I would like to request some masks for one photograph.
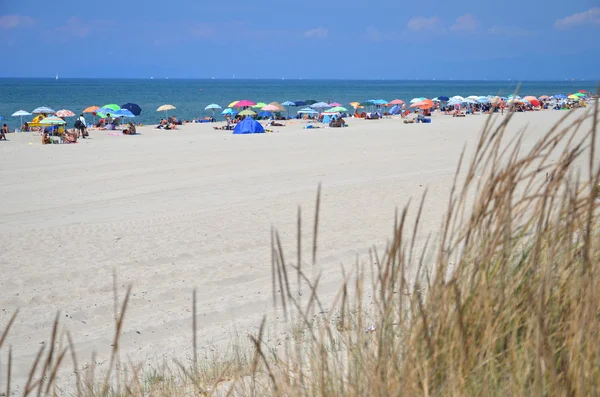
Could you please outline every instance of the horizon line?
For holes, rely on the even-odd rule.
[[[246,81],[285,81],[289,80],[294,81],[385,81],[408,82],[422,81],[433,82],[525,82],[565,82],[569,83],[584,82],[600,82],[600,79],[595,78],[589,79],[584,78],[546,79],[520,79],[508,78],[476,79],[464,79],[460,78],[456,79],[444,78],[440,79],[434,78],[393,79],[379,78],[304,78],[300,77],[290,78],[263,77],[257,78],[244,77],[242,78],[210,77],[146,77],[70,77],[68,76],[57,79],[84,80],[158,80],[207,80],[211,81],[216,80],[235,81],[233,80]],[[40,79],[57,80],[56,77],[38,76],[21,77],[17,76],[0,76],[0,79]]]

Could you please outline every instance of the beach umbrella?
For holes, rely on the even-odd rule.
[[[579,92],[575,93],[572,95],[582,98],[587,97],[587,95],[583,93]]]
[[[421,109],[428,109],[434,106],[434,102],[433,101],[429,99],[425,99],[425,100],[411,104],[410,107],[416,108],[417,107]]]
[[[238,113],[234,110],[230,108],[227,108],[221,112],[221,115],[234,115]]]
[[[239,111],[239,115],[244,116],[256,116],[254,115],[258,114],[250,109],[246,109],[240,112]]]
[[[399,99],[395,99],[393,100],[388,104],[395,105],[401,105],[405,103],[403,100]]]
[[[581,99],[577,96],[573,94],[571,94],[566,98],[574,100],[578,100]]]
[[[465,98],[461,96],[457,96],[459,95],[455,96],[454,96],[450,98],[450,100],[462,102],[464,102]]]
[[[275,106],[277,109],[277,111],[284,111],[286,110],[284,106],[281,103],[274,101],[267,104],[270,105]]]
[[[578,93],[579,93],[587,94],[587,91],[582,89],[583,90],[579,90]]]
[[[324,102],[316,102],[318,103],[311,104],[310,107],[313,108],[318,109],[322,109],[331,107],[330,105]]]
[[[156,109],[157,112],[165,111],[165,117],[168,117],[168,111],[176,109],[177,108],[172,105],[169,104],[165,104]]]
[[[538,98],[541,100],[546,100],[550,99],[550,97],[546,95],[543,95]]]
[[[537,101],[538,99],[534,96],[526,96],[521,99],[528,101],[529,102],[533,101]]]
[[[360,106],[360,103],[355,101],[353,102],[351,102],[350,105],[354,108],[356,109],[357,108]]]
[[[318,112],[313,109],[309,108],[305,108],[300,110],[296,113],[301,114],[318,114]]]
[[[212,110],[213,116],[214,118],[215,110],[217,109],[221,109],[221,106],[217,105],[219,104],[210,104],[204,108],[206,109],[204,110]]]
[[[23,116],[29,116],[32,114],[28,112],[23,110],[19,110],[11,115],[13,117],[20,117],[20,124],[23,125],[23,119],[22,121]]]
[[[135,117],[135,113],[134,115],[130,110],[126,109],[120,109],[111,114],[120,117]]]
[[[245,99],[237,102],[234,107],[248,107],[255,106],[256,104],[255,102]]]
[[[37,108],[32,111],[33,114],[54,114],[55,112],[54,110],[48,107],[43,106]]]
[[[316,103],[317,103],[319,102],[313,99],[309,99],[309,100],[304,101],[306,105],[312,105]]]
[[[236,100],[232,102],[227,106],[230,108],[232,108],[236,106],[239,101],[240,100]]]
[[[295,103],[295,102],[290,101],[286,101],[281,104],[284,106],[298,106]]]
[[[58,117],[52,116],[50,117],[45,118],[39,122],[42,125],[63,125],[67,122]]]
[[[419,98],[415,98],[411,99],[410,104],[412,104],[422,101],[426,99],[425,97],[417,97]]]
[[[140,106],[134,103],[127,103],[123,105],[122,104],[121,109],[126,109],[136,116],[138,116],[141,114],[142,110]]]
[[[329,103],[329,106],[333,107],[337,107],[342,106],[342,104],[337,102],[332,102],[334,103]]]
[[[469,100],[477,101],[479,98],[479,96],[473,95],[469,96],[465,99],[471,99]]]
[[[116,111],[120,109],[120,107],[118,105],[114,104],[108,104],[103,106],[102,107],[102,108],[109,109]]]
[[[258,115],[260,117],[272,117],[273,115],[274,114],[270,111],[263,111],[265,110],[261,111]]]
[[[485,97],[484,98],[483,96],[478,98],[477,102],[482,103],[489,103],[491,102],[489,98]]]
[[[100,108],[101,107],[95,106],[90,106],[83,110],[83,113],[96,113]]]
[[[295,101],[294,103],[296,107],[306,106],[307,104],[306,102],[302,101]]]
[[[102,107],[97,110],[96,113],[99,117],[104,118],[109,114],[112,116],[114,116],[117,111],[113,110],[112,108],[108,108]]]
[[[262,109],[263,107],[267,105],[267,104],[263,102],[259,102],[252,106],[253,108]]]
[[[389,103],[385,100],[381,99],[378,99],[373,101],[373,103],[376,105],[383,106],[381,105],[386,105]]]
[[[553,98],[558,99],[566,99],[567,97],[566,95],[562,94],[557,94],[553,96]]]
[[[438,96],[438,100],[442,102],[445,102],[449,100],[450,98],[446,96]]]
[[[72,111],[64,109],[57,111],[56,114],[57,117],[74,117],[75,115]]]
[[[327,110],[327,112],[335,112],[333,113],[340,112],[345,112],[348,110],[345,107],[341,106],[336,106],[332,108]]]
[[[280,111],[279,107],[278,107],[274,105],[269,104],[264,106],[263,106],[261,110],[269,112],[273,112]]]

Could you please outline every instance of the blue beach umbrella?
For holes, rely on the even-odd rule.
[[[445,96],[438,96],[438,100],[444,102],[448,101],[449,99],[449,97]]]
[[[232,115],[232,116],[237,114],[237,112],[231,108],[228,108],[221,112],[221,115]]]
[[[263,111],[258,114],[259,117],[272,117],[273,115],[273,113],[269,111]]]
[[[54,110],[48,107],[42,106],[43,107],[39,107],[33,110],[31,113],[38,114],[54,114],[55,112]]]
[[[553,96],[553,98],[558,99],[566,99],[567,97],[566,95],[562,94],[557,94]]]
[[[307,104],[306,102],[302,101],[295,101],[294,104],[294,106],[298,107],[302,106],[306,106]]]
[[[121,109],[110,114],[112,115],[120,117],[136,117],[130,110],[121,108],[123,109]]]
[[[223,108],[219,105],[214,103],[213,104],[209,104],[209,105],[205,107],[205,110],[211,110],[214,118],[215,110]]]
[[[122,104],[121,109],[125,109],[131,112],[134,116],[138,116],[141,114],[142,110],[140,106],[134,103],[127,103],[123,105]]]

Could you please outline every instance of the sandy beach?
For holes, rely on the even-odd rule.
[[[463,118],[435,115],[431,124],[403,124],[400,119],[368,120],[348,119],[348,128],[303,129],[305,122],[291,121],[267,134],[239,135],[214,130],[211,124],[185,124],[175,131],[154,130],[151,126],[140,127],[138,136],[116,136],[107,131],[90,131],[90,138],[71,145],[41,145],[38,133],[9,134],[7,142],[0,142],[0,155],[2,159],[0,201],[0,325],[5,324],[16,309],[21,310],[8,341],[13,347],[15,383],[21,384],[41,343],[49,338],[54,317],[60,309],[60,322],[72,334],[81,366],[97,352],[98,371],[106,367],[114,332],[113,271],[117,273],[119,298],[131,283],[133,291],[125,321],[120,353],[133,362],[154,362],[175,357],[185,360],[191,356],[192,290],[197,287],[199,348],[204,356],[225,355],[225,349],[255,331],[266,313],[273,322],[281,321],[271,309],[270,227],[279,230],[288,258],[296,258],[296,219],[299,206],[302,211],[305,267],[310,269],[310,245],[317,187],[322,183],[322,195],[317,272],[322,272],[323,292],[334,292],[342,279],[340,264],[350,267],[358,260],[368,262],[368,248],[384,246],[392,231],[395,208],[417,201],[428,188],[427,204],[421,225],[420,240],[437,231],[446,206],[461,149],[472,150],[487,116],[476,115]],[[512,136],[527,126],[523,147],[527,149],[566,113],[558,110],[516,114],[509,129]],[[270,335],[272,341],[282,335]]]

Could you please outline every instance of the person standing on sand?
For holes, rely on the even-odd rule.
[[[0,140],[7,140],[6,135],[9,132],[7,124],[4,124],[1,129],[0,132]]]
[[[87,126],[85,118],[83,114],[83,113],[79,115],[78,122],[78,138],[80,135],[83,139],[84,138],[88,135],[87,132]]]

